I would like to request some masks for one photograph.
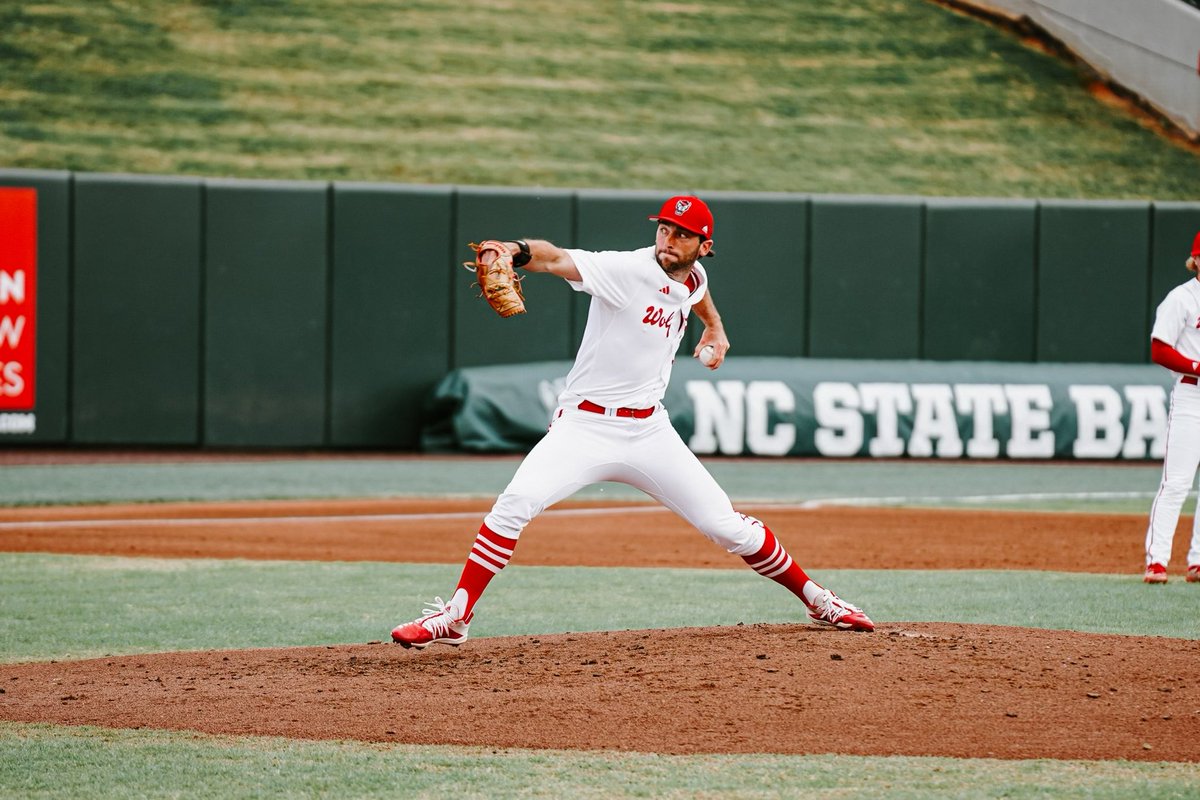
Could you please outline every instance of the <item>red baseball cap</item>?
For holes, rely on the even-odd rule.
[[[648,217],[649,220],[670,222],[690,232],[701,236],[707,240],[713,240],[714,224],[713,216],[707,205],[699,197],[687,195],[672,196],[664,202],[659,213]],[[708,255],[716,255],[711,250]]]
[[[1191,253],[1192,256],[1200,256],[1200,232],[1198,232],[1195,237],[1194,240]]]

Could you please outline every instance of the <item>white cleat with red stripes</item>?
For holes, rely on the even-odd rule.
[[[823,589],[821,594],[815,598],[815,602],[809,608],[808,616],[817,624],[844,630],[869,632],[874,631],[874,624],[861,609],[841,599],[829,590]]]
[[[432,603],[433,607],[423,610],[425,615],[413,621],[396,627],[391,633],[393,641],[407,648],[423,649],[431,644],[439,643],[457,646],[465,642],[468,637],[468,630],[472,614],[463,619],[457,618],[457,610],[443,602],[438,596]]]

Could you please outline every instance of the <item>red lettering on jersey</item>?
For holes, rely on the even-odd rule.
[[[646,307],[646,313],[642,321],[646,324],[655,327],[664,328],[664,335],[669,336],[674,313],[669,314],[659,307],[651,306]]]

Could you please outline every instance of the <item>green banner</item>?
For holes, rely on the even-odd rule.
[[[1160,459],[1164,456],[1172,374],[1154,365],[832,360],[761,357],[729,359],[716,373],[690,359],[678,361],[665,401],[672,423],[692,450],[699,455],[983,459]],[[570,360],[455,370],[436,387],[422,436],[425,451],[527,452],[544,434],[571,364]]]

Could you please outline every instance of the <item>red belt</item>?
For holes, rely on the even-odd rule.
[[[1187,375],[1183,376],[1180,382],[1184,384],[1194,385],[1198,385],[1198,380],[1197,376]]]
[[[583,400],[578,407],[581,410],[610,416],[627,417],[642,419],[650,416],[655,412],[655,407],[639,409],[629,408],[607,408],[591,402],[587,400]]]

